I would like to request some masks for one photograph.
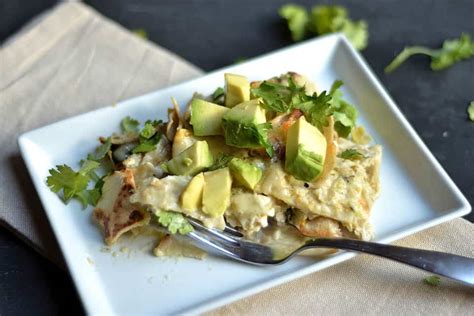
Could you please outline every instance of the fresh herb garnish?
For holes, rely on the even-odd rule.
[[[431,69],[436,71],[444,69],[449,67],[456,63],[474,56],[474,43],[471,39],[469,34],[462,33],[459,39],[445,40],[441,49],[432,49],[425,47],[419,46],[405,47],[402,52],[398,54],[390,64],[385,68],[385,72],[389,73],[393,71],[397,68],[410,57],[413,55],[419,54],[426,55],[431,57]]]
[[[474,122],[474,101],[471,101],[470,104],[467,109],[468,115],[470,120]]]
[[[366,157],[362,154],[362,153],[355,149],[346,149],[346,150],[342,152],[339,156],[341,158],[349,160],[360,160]]]
[[[294,83],[293,79],[289,76],[288,81],[288,86],[277,83],[265,81],[257,88],[252,89],[252,94],[262,99],[262,106],[267,109],[280,113],[286,113],[294,109],[300,109],[304,113],[307,120],[313,125],[321,129],[328,124],[328,117],[333,115],[335,120],[335,128],[340,137],[347,137],[350,133],[355,124],[358,114],[357,109],[342,98],[342,92],[338,89],[342,86],[343,82],[339,80],[335,81],[332,86],[329,94],[325,91],[319,94],[307,95],[304,87],[298,86]]]
[[[111,138],[109,137],[103,144],[96,148],[95,152],[93,153],[88,154],[87,158],[88,160],[99,161],[106,157],[106,156],[111,149]]]
[[[131,151],[134,153],[144,153],[152,151],[156,149],[156,146],[160,140],[162,135],[158,130],[158,127],[161,123],[161,121],[147,121],[142,129],[139,134],[139,144]]]
[[[213,93],[212,96],[213,102],[215,102],[223,96],[224,96],[224,89],[222,87],[218,87]]]
[[[89,183],[91,179],[91,173],[100,166],[100,162],[88,160],[83,163],[83,164],[79,171],[75,171],[70,167],[66,165],[59,165],[54,169],[49,169],[50,176],[47,177],[47,184],[52,191],[56,193],[63,192],[61,197],[66,204],[73,198],[79,200],[84,208],[89,204],[93,205],[96,200],[91,191],[87,189]]]
[[[233,156],[228,154],[220,154],[214,161],[214,162],[208,169],[208,171],[211,171],[227,167],[230,162],[233,158]]]
[[[266,81],[262,82],[259,87],[251,89],[251,93],[255,96],[261,98],[263,102],[262,105],[265,109],[274,111],[278,113],[285,113],[291,110],[298,104],[302,103],[306,97],[305,88],[296,85],[290,76],[288,79],[288,86],[277,83]]]
[[[121,127],[123,132],[127,134],[137,134],[139,131],[138,126],[139,128],[140,122],[128,116],[121,121]]]
[[[279,11],[280,16],[287,20],[288,26],[294,41],[299,41],[304,39],[309,34],[321,35],[330,33],[341,32],[345,34],[349,41],[353,44],[356,49],[361,50],[366,48],[368,40],[368,29],[367,24],[364,20],[354,21],[350,19],[347,9],[341,6],[333,5],[322,5],[312,7],[310,15],[303,6],[292,4],[288,4],[281,7]]]
[[[271,123],[267,122],[268,123],[264,123],[257,125],[256,129],[257,133],[256,134],[258,138],[260,145],[262,145],[265,149],[267,153],[272,158],[274,153],[272,144],[269,142],[268,137],[268,132],[272,127]]]
[[[428,284],[432,286],[439,286],[441,284],[441,280],[439,276],[434,275],[430,276],[429,276],[423,279],[424,283]]]
[[[281,17],[287,20],[289,30],[290,30],[293,41],[298,41],[303,40],[306,36],[307,27],[309,20],[309,16],[307,10],[303,6],[292,4],[288,4],[283,6],[279,9],[279,13]]]
[[[178,233],[184,235],[194,230],[188,220],[181,214],[176,212],[168,211],[162,211],[160,210],[155,212],[156,217],[157,215],[158,222],[162,225],[167,228],[170,233],[174,234]]]

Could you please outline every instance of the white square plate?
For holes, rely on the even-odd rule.
[[[360,113],[360,122],[384,149],[380,176],[382,192],[372,211],[377,241],[390,242],[429,227],[469,213],[470,205],[417,135],[361,57],[341,35],[332,35],[289,47],[253,60],[213,72],[200,78],[171,87],[72,118],[26,133],[19,138],[20,149],[87,312],[97,314],[171,314],[187,312],[200,313],[351,258],[355,255],[345,252],[323,259],[299,257],[281,266],[269,267],[255,267],[225,259],[209,257],[201,261],[190,259],[162,259],[154,257],[149,251],[133,251],[130,256],[116,249],[117,256],[102,252],[103,243],[101,233],[91,220],[90,211],[84,212],[75,201],[66,206],[45,184],[49,168],[65,163],[78,168],[78,161],[95,148],[97,137],[116,131],[122,118],[129,115],[140,120],[159,118],[166,119],[166,110],[170,105],[170,97],[175,97],[181,105],[186,104],[195,90],[208,95],[218,86],[222,86],[225,72],[244,74],[251,80],[260,80],[293,70],[306,75],[322,89],[328,89],[334,80],[340,79],[345,82],[343,89],[347,100],[357,105]],[[131,243],[130,250],[138,246]]]

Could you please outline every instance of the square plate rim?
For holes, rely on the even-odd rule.
[[[309,47],[317,42],[334,40],[336,45],[340,42],[349,53],[356,66],[360,68],[367,79],[384,101],[384,105],[389,107],[398,121],[407,132],[411,138],[438,175],[449,188],[452,194],[456,198],[460,207],[455,210],[431,220],[413,225],[406,229],[396,232],[385,238],[376,241],[382,243],[389,243],[456,218],[469,214],[471,210],[471,206],[466,198],[425,144],[398,107],[363,57],[354,48],[343,34],[337,33],[323,36],[281,48],[250,59],[242,64],[252,63],[273,55],[284,54],[289,51]],[[55,226],[47,207],[47,198],[41,194],[40,185],[45,185],[35,175],[29,153],[27,142],[31,136],[45,129],[88,115],[108,109],[110,105],[66,118],[21,134],[17,139],[21,154],[47,217],[60,248],[62,254],[66,262],[67,268],[73,280],[84,307],[90,313],[94,313],[89,304],[89,296],[71,265],[72,260],[63,239],[59,238],[59,228]],[[189,308],[182,309],[178,313],[185,313],[198,314],[212,310],[219,307],[270,288],[307,275],[355,257],[356,253],[345,252],[336,256],[328,257],[322,266],[311,265],[294,271],[285,273],[278,277],[255,286],[248,286],[244,289],[239,289],[221,298],[208,300]],[[176,89],[220,72],[231,70],[240,65],[229,65],[188,80],[141,95],[136,96],[117,102],[117,104],[136,101],[143,97],[157,93],[165,93],[169,90]]]

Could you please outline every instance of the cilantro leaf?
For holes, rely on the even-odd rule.
[[[433,286],[439,286],[441,284],[441,280],[439,276],[433,275],[427,277],[422,281],[427,284]]]
[[[155,216],[156,215],[160,224],[167,228],[170,233],[174,234],[178,233],[184,235],[194,230],[188,220],[180,213],[169,211],[162,211],[160,210],[155,212]]]
[[[148,34],[146,30],[142,28],[138,29],[135,29],[131,31],[136,35],[141,38],[146,39],[148,38]]]
[[[91,178],[89,174],[100,166],[99,162],[87,160],[83,165],[80,170],[76,172],[70,167],[66,165],[59,165],[54,169],[49,169],[50,176],[47,177],[47,184],[52,191],[56,193],[62,192],[62,198],[65,203],[68,203],[72,198],[76,198],[82,203],[83,207],[87,206],[87,199],[84,192],[87,191],[87,187]]]
[[[337,80],[333,84],[330,90],[330,93],[332,97],[331,103],[333,107],[334,112],[333,114],[335,122],[335,129],[340,137],[347,138],[351,131],[355,127],[358,114],[357,109],[342,98],[342,92],[338,89],[343,85],[343,81]]]
[[[471,101],[470,104],[467,109],[468,115],[470,120],[474,122],[474,101]]]
[[[320,35],[331,33],[340,32],[344,33],[349,41],[353,44],[356,49],[361,50],[365,49],[367,47],[368,39],[368,27],[366,22],[362,20],[358,21],[353,21],[350,19],[346,8],[336,5],[320,5],[312,8],[309,26],[310,31],[314,32]]]
[[[397,68],[410,57],[417,54],[422,54],[431,57],[431,69],[435,71],[447,68],[460,61],[470,58],[474,55],[474,44],[468,34],[462,33],[459,39],[445,40],[441,49],[432,49],[420,46],[405,47],[402,52],[398,54],[390,64],[385,68],[385,72],[389,73],[393,71]]]
[[[152,121],[148,120],[139,134],[139,144],[131,151],[134,153],[144,153],[152,151],[156,149],[156,146],[160,140],[162,135],[158,131],[158,127],[161,123],[161,121]]]
[[[208,171],[211,171],[227,167],[230,162],[233,158],[234,157],[228,154],[220,154],[214,161],[212,165],[208,168]]]
[[[213,101],[215,102],[220,98],[223,96],[224,96],[224,89],[221,87],[219,87],[213,92],[212,97]]]
[[[89,160],[98,161],[102,160],[108,153],[111,149],[111,138],[109,137],[104,144],[103,144],[96,148],[95,152],[88,155],[87,159]]]
[[[131,151],[134,153],[144,153],[152,151],[156,149],[156,145],[157,145],[161,138],[161,133],[156,133],[154,136],[149,139],[144,138],[140,137],[140,141],[138,145]]]
[[[299,41],[303,40],[306,34],[306,30],[309,19],[308,11],[303,7],[299,5],[292,4],[288,4],[283,6],[279,10],[279,14],[282,18],[286,19],[293,41]]]
[[[305,88],[296,85],[290,76],[288,79],[288,86],[277,83],[266,81],[262,82],[259,87],[251,89],[253,95],[262,99],[262,106],[266,109],[274,111],[278,113],[286,113],[303,101],[305,95]]]
[[[366,157],[362,154],[362,153],[355,149],[346,149],[346,150],[342,152],[339,156],[341,158],[349,160],[360,160]]]
[[[140,137],[144,138],[145,139],[150,139],[156,133],[156,129],[155,128],[151,122],[146,122],[142,130],[140,132]]]
[[[323,127],[328,126],[328,117],[334,113],[334,109],[331,103],[332,96],[323,91],[323,92],[319,94],[315,93],[311,96],[306,96],[306,102],[303,103],[295,107],[302,110],[306,118],[311,124],[315,126],[322,131]]]
[[[273,147],[271,143],[269,142],[268,137],[268,131],[272,129],[272,126],[270,122],[269,122],[257,125],[257,134],[259,142],[265,149],[267,153],[270,157],[273,157]]]
[[[138,121],[134,119],[129,116],[126,116],[121,122],[121,127],[123,132],[126,133],[130,134],[134,134],[138,133],[139,121]]]

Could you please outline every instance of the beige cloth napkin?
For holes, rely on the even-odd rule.
[[[15,39],[7,43],[0,51],[0,220],[42,253],[57,262],[62,262],[51,231],[18,151],[15,137],[24,132],[76,114],[84,112],[163,87],[201,74],[200,70],[167,51],[140,39],[80,3],[65,3],[58,6]],[[474,306],[474,291],[444,279],[441,286],[435,288],[422,283],[425,274],[414,269],[370,256],[359,256],[349,261],[224,307],[211,313],[215,315],[240,314],[363,314],[472,314]],[[474,257],[474,236],[473,225],[461,218],[401,240],[400,245],[452,252]]]
[[[22,133],[74,115],[112,104],[118,101],[142,94],[198,76],[202,73],[199,69],[166,50],[141,39],[117,24],[105,18],[81,3],[70,2],[59,5],[40,19],[14,39],[7,42],[0,51],[0,221],[19,235],[46,256],[59,263],[62,261],[54,238],[19,152],[16,138]]]

